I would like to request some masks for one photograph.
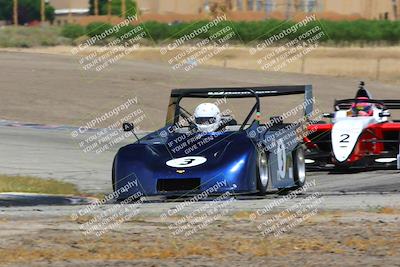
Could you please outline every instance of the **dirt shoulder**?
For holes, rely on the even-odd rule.
[[[399,83],[400,77],[398,70],[400,67],[400,47],[396,46],[384,47],[325,47],[321,46],[312,49],[312,51],[292,62],[284,67],[280,68],[281,72],[331,76],[350,77],[375,80],[391,83]],[[251,47],[239,46],[230,46],[208,60],[201,63],[207,66],[213,66],[227,68],[245,69],[261,71],[263,67],[256,62],[263,57],[273,52],[276,48],[267,48],[255,55],[252,55],[248,52]],[[165,55],[160,54],[160,47],[150,47],[142,46],[123,58],[130,60],[141,60],[151,62],[156,62],[167,63],[171,58],[176,57],[190,47],[181,47]],[[1,48],[0,51],[63,55],[72,57],[74,48],[69,46],[56,46],[52,47],[22,48]],[[80,56],[87,56],[100,48],[98,47],[91,47],[82,52]]]
[[[325,266],[375,266],[379,265],[396,266],[400,260],[400,234],[398,226],[400,218],[400,210],[389,208],[371,211],[338,211],[320,212],[290,230],[276,237],[272,235],[263,236],[254,224],[263,222],[260,220],[250,221],[247,212],[241,212],[222,217],[189,238],[182,236],[172,236],[169,225],[180,218],[171,216],[168,221],[161,222],[159,216],[136,217],[125,222],[117,229],[98,237],[83,235],[78,226],[85,221],[74,221],[67,217],[42,217],[35,215],[30,218],[3,217],[1,221],[0,257],[4,266],[19,266],[23,265],[42,266],[171,266],[267,266],[298,265],[299,261],[306,266],[320,266],[322,260]],[[275,214],[267,215],[272,218]]]

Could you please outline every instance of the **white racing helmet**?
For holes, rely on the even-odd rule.
[[[200,132],[212,132],[217,130],[218,129],[221,122],[221,113],[219,109],[216,104],[210,103],[203,103],[199,105],[195,109],[194,113],[195,123],[197,127]]]

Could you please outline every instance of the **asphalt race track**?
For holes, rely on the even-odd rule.
[[[83,196],[65,196],[5,193],[0,194],[0,266],[24,266],[165,266],[287,266],[292,265],[319,266],[322,261],[325,266],[382,266],[400,266],[400,235],[399,231],[400,211],[400,170],[378,170],[355,173],[310,172],[307,177],[310,188],[290,199],[286,193],[271,192],[264,197],[254,195],[229,197],[226,201],[212,201],[213,197],[193,202],[180,199],[147,198],[145,203],[118,204],[111,201],[101,205],[84,205],[98,200],[88,196],[111,193],[111,170],[113,157],[118,148],[136,139],[130,137],[99,153],[84,150],[81,145],[108,125],[96,125],[99,130],[93,130],[73,136],[78,127],[111,110],[130,98],[138,98],[134,109],[141,109],[146,116],[137,129],[140,134],[159,128],[164,124],[170,91],[174,88],[312,84],[317,101],[316,106],[322,112],[331,112],[333,99],[353,97],[359,79],[283,73],[278,73],[209,67],[200,67],[188,73],[176,73],[169,66],[159,62],[146,62],[123,60],[99,73],[80,69],[78,57],[56,55],[0,52],[0,96],[0,174],[33,176],[56,179],[76,184]],[[299,99],[284,97],[263,104],[266,116],[280,115],[299,103]],[[372,93],[382,98],[398,97],[399,86],[374,81],[366,81]],[[241,113],[249,107],[241,101],[230,106]]]
[[[26,175],[58,179],[76,184],[81,191],[91,193],[111,193],[110,175],[112,159],[118,147],[98,154],[93,152],[84,153],[78,145],[80,140],[74,140],[70,137],[71,129],[45,129],[22,126],[17,127],[3,126],[0,130],[0,159],[1,157],[0,173],[12,175]],[[324,195],[340,198],[344,195],[357,195],[373,201],[374,197],[394,195],[399,194],[400,184],[400,170],[377,170],[367,172],[349,173],[309,172],[308,177],[309,182],[315,180],[315,187],[310,188],[309,192],[318,192]],[[254,202],[262,201],[262,199],[252,197]],[[118,145],[121,146],[129,141],[129,139]],[[341,201],[345,208],[347,201]],[[79,137],[85,139],[86,134]],[[274,197],[268,194],[267,198]]]
[[[19,121],[23,123],[40,123],[60,125],[71,125],[80,126],[103,112],[106,112],[123,103],[129,98],[138,98],[137,106],[143,109],[147,116],[141,127],[145,131],[154,130],[164,125],[170,90],[174,88],[225,87],[309,84],[313,85],[313,93],[316,98],[316,107],[322,112],[333,112],[332,108],[334,99],[350,98],[355,95],[360,79],[351,78],[271,72],[210,67],[200,67],[188,72],[181,72],[173,71],[169,65],[158,62],[149,62],[122,60],[101,72],[82,70],[78,57],[29,53],[16,53],[0,52],[0,79],[2,83],[0,103],[0,119]],[[277,98],[262,98],[262,115],[268,117],[281,114],[301,103],[301,98],[285,96]],[[399,95],[399,86],[366,80],[366,86],[375,97],[386,99],[395,97]],[[242,100],[231,106],[233,112],[247,112],[250,108],[249,104]]]
[[[138,96],[141,100],[138,105],[149,115],[142,128],[146,131],[155,129],[162,125],[170,89],[179,87],[260,85],[267,84],[312,84],[317,100],[317,107],[323,111],[330,110],[334,97],[352,97],[358,82],[357,79],[341,78],[283,73],[268,73],[253,71],[205,67],[196,69],[185,76],[181,73],[174,73],[167,64],[150,63],[122,60],[99,75],[95,72],[85,72],[79,68],[78,59],[68,56],[63,56],[29,53],[4,53],[0,54],[1,60],[14,67],[14,72],[8,76],[3,64],[0,68],[0,75],[3,82],[4,97],[0,98],[0,111],[4,116],[0,122],[0,173],[14,175],[29,175],[47,178],[54,178],[74,183],[84,192],[93,193],[106,193],[111,191],[110,172],[113,157],[118,147],[131,141],[126,140],[106,151],[98,154],[92,152],[84,153],[78,144],[91,134],[82,134],[76,138],[71,137],[74,126],[49,126],[14,124],[9,121],[16,120],[22,122],[55,124],[56,125],[79,125],[123,102],[127,96]],[[315,179],[316,185],[312,190],[328,195],[359,194],[369,194],[374,195],[382,193],[398,194],[400,186],[400,172],[396,170],[381,170],[348,174],[331,174],[327,172],[313,172],[308,174],[308,179]],[[367,82],[373,94],[378,94],[383,98],[390,98],[398,92],[398,86],[372,82]],[[31,91],[23,90],[28,85]]]

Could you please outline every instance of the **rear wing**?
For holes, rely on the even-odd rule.
[[[366,100],[352,99],[343,99],[341,100],[335,100],[334,105],[334,110],[336,111],[346,109],[350,109],[352,105],[353,104],[359,102],[365,102],[373,104],[377,104],[381,105],[386,109],[400,109],[400,100],[378,100],[370,99]]]
[[[382,100],[382,101],[384,104],[386,108],[391,109],[400,109],[400,100]]]
[[[223,97],[232,98],[237,98],[254,97],[250,90],[257,94],[260,97],[276,96],[298,94],[304,94],[308,91],[312,91],[312,85],[296,85],[294,86],[272,86],[250,87],[242,87],[220,88],[203,88],[181,89],[173,89],[171,92],[171,97],[185,97],[212,98],[219,98]]]
[[[291,86],[271,86],[249,87],[214,88],[172,89],[167,115],[167,125],[172,122],[176,123],[177,114],[179,114],[179,104],[182,98],[255,98],[256,102],[249,115],[248,118],[250,118],[251,114],[260,110],[260,103],[259,98],[263,97],[282,96],[287,95],[304,94],[304,104],[305,116],[308,117],[312,115],[314,102],[312,90],[312,85],[295,85]]]

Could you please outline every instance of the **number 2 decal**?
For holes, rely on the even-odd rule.
[[[339,136],[343,139],[340,140],[340,143],[349,143],[348,138],[349,140],[350,136],[349,134],[343,134]]]

